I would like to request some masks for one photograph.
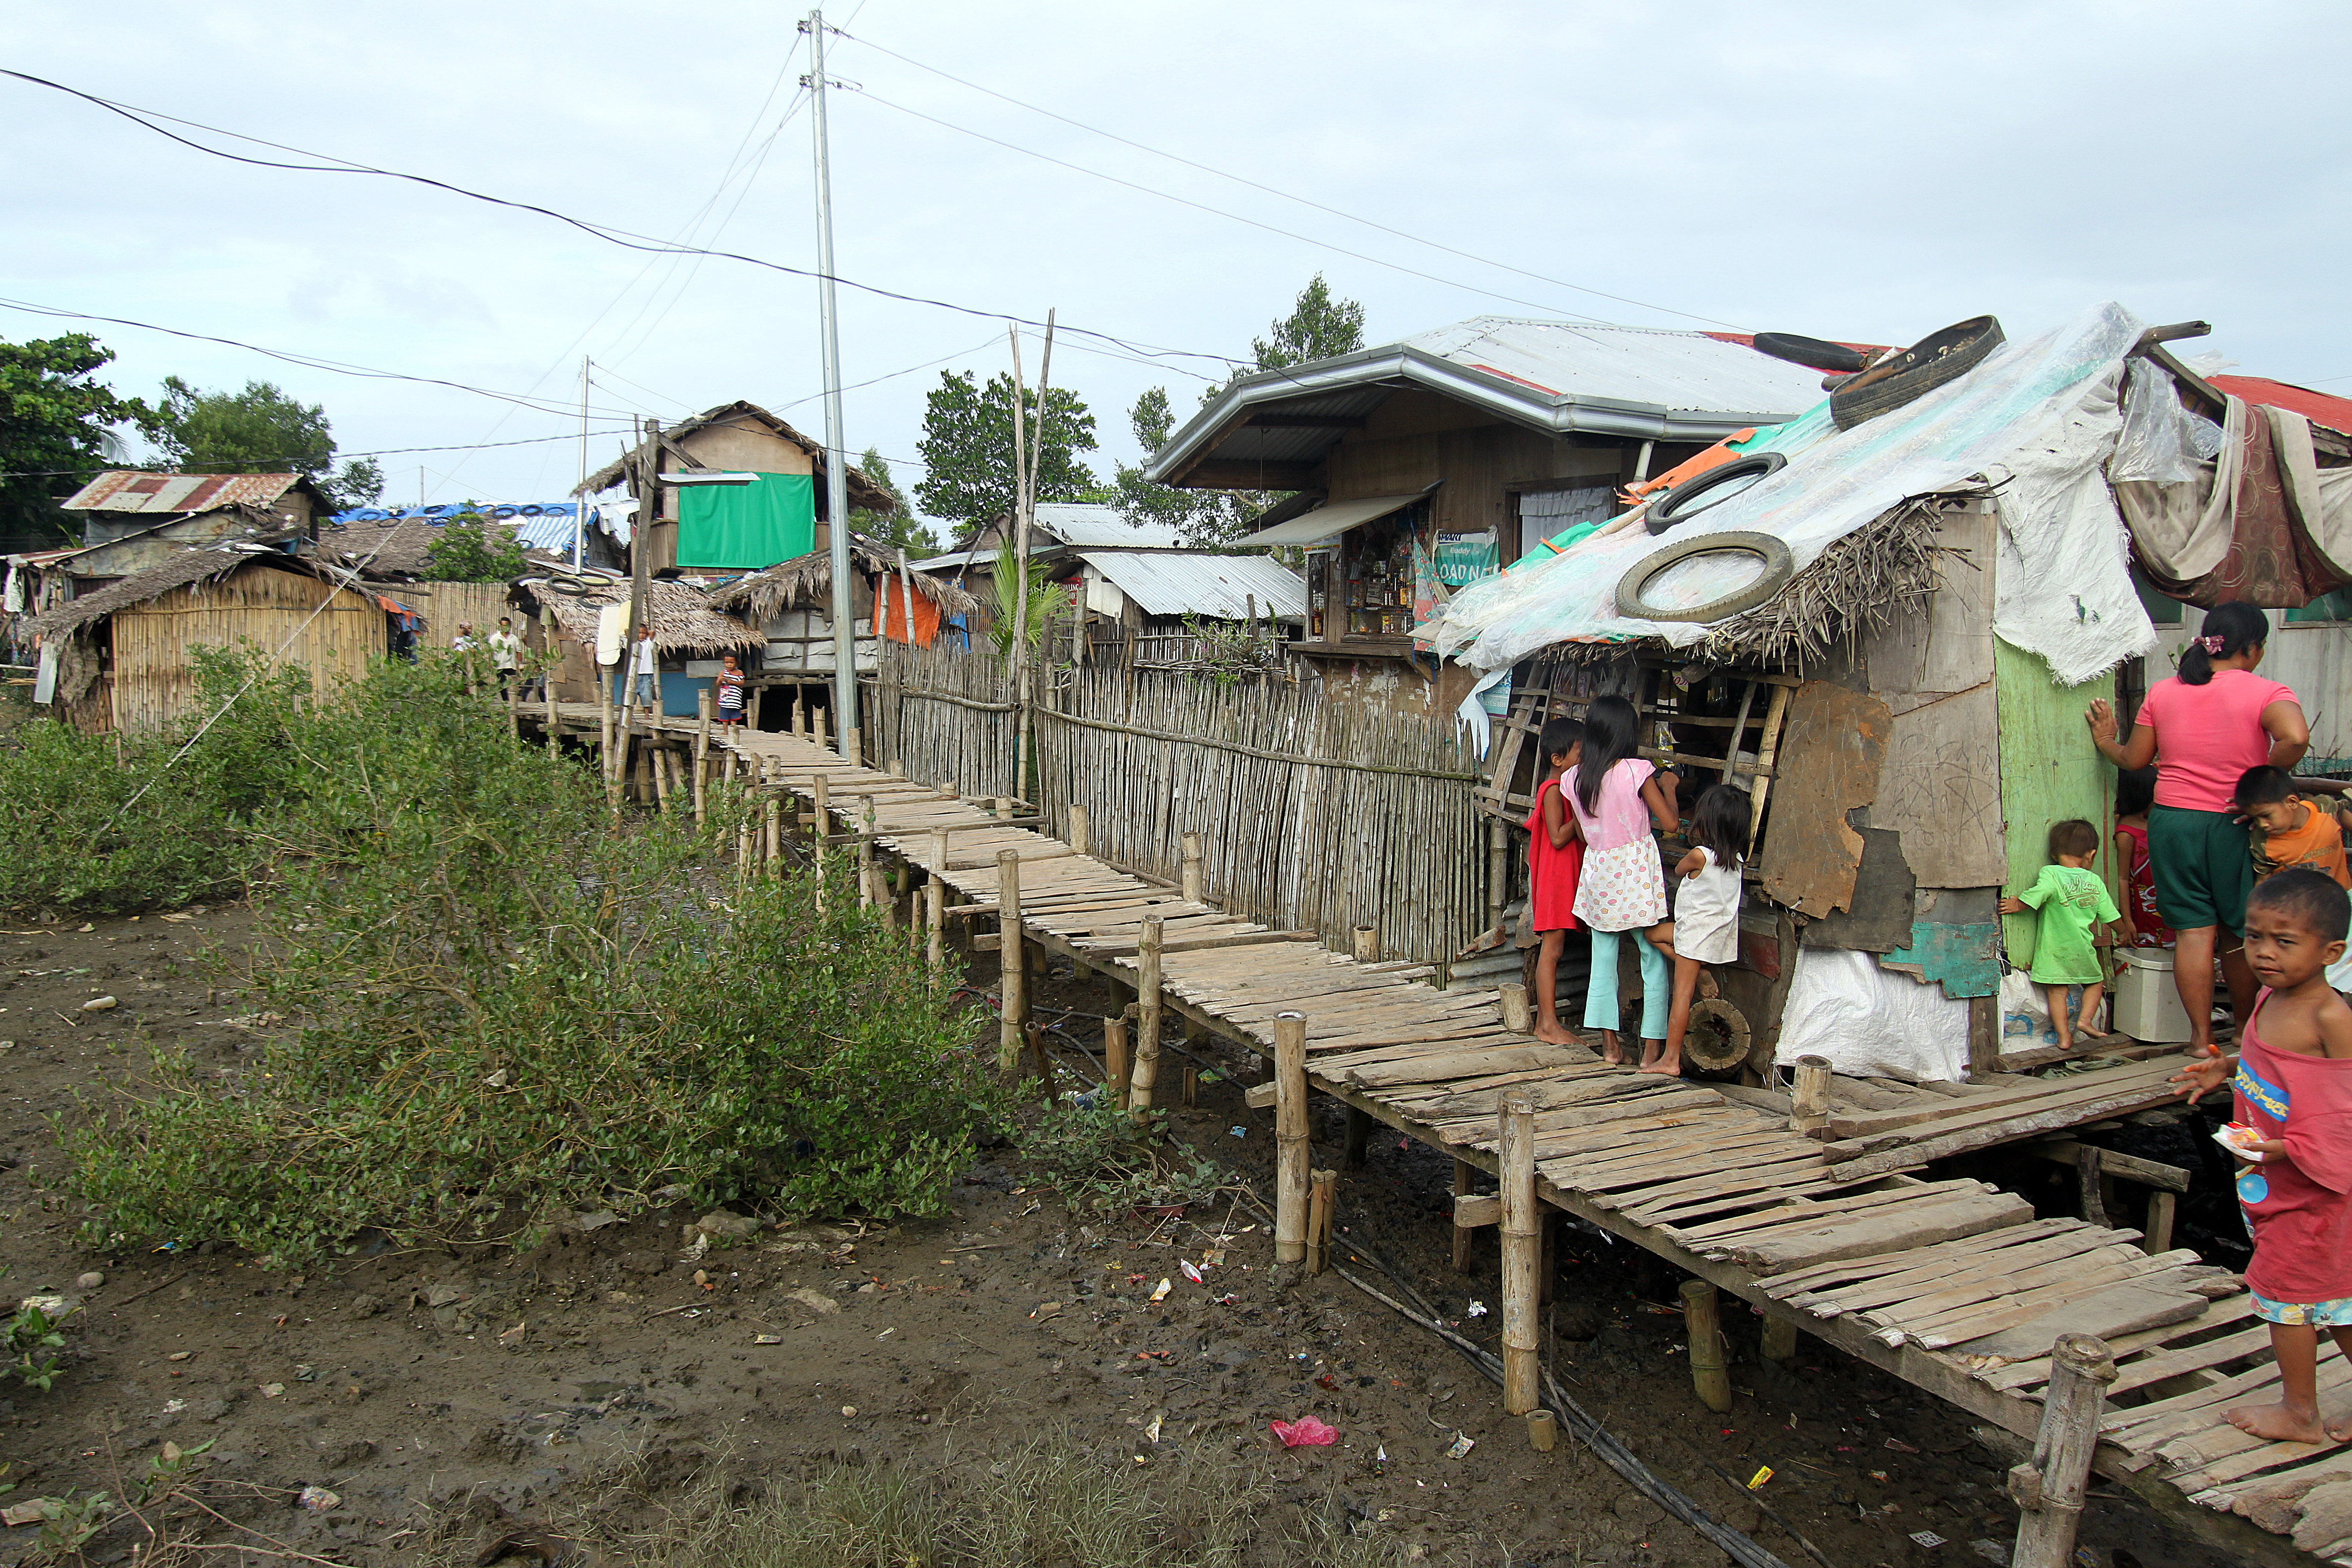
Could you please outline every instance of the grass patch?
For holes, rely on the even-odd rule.
[[[936,1214],[978,1128],[1004,1113],[1004,1092],[974,1047],[979,1023],[908,942],[847,891],[802,872],[738,883],[710,871],[750,804],[722,788],[706,830],[661,816],[616,830],[597,782],[574,763],[510,738],[501,715],[465,695],[451,667],[387,663],[322,701],[281,706],[269,755],[219,754],[207,792],[217,799],[275,773],[238,827],[268,871],[247,996],[288,1021],[249,1068],[222,1079],[165,1052],[137,1092],[90,1103],[59,1131],[73,1187],[94,1211],[86,1236],[99,1248],[225,1240],[295,1268],[345,1249],[371,1228],[401,1242],[530,1243],[567,1213],[673,1201],[751,1203],[795,1213]],[[258,714],[234,733],[265,732]]]

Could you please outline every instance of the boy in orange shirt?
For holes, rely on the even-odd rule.
[[[2352,869],[2348,869],[2343,840],[2343,808],[2322,809],[2296,787],[2296,782],[2284,769],[2264,765],[2246,770],[2237,786],[2234,804],[2253,826],[2252,849],[2257,883],[2290,867],[2304,866],[2327,876],[2340,887],[2352,889]]]

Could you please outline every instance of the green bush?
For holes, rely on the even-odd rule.
[[[1003,1113],[1003,1092],[973,1047],[978,1025],[905,940],[835,883],[792,874],[739,885],[710,871],[746,804],[722,789],[707,831],[667,816],[617,831],[595,780],[562,756],[515,742],[484,705],[461,699],[449,668],[387,663],[307,713],[288,742],[303,779],[289,805],[257,816],[248,831],[272,860],[250,995],[291,1022],[252,1069],[226,1083],[163,1054],[143,1096],[102,1107],[62,1133],[79,1191],[94,1208],[93,1238],[107,1246],[224,1239],[294,1264],[344,1247],[371,1226],[401,1241],[529,1239],[570,1209],[636,1207],[665,1190],[699,1204],[751,1199],[797,1212],[937,1213],[977,1127]]]
[[[1069,1099],[1065,1108],[1031,1122],[1018,1134],[1021,1150],[1044,1184],[1052,1185],[1073,1209],[1110,1215],[1134,1209],[1207,1201],[1228,1184],[1226,1174],[1192,1147],[1168,1135],[1164,1111],[1139,1120],[1130,1116],[1117,1095],[1098,1092]]]

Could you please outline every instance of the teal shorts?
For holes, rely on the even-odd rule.
[[[2158,912],[2174,932],[2219,926],[2234,935],[2242,933],[2246,903],[2254,882],[2249,826],[2230,813],[2192,810],[2157,805],[2148,809],[2148,851]]]

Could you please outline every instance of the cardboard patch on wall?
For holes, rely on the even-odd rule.
[[[1892,714],[1884,700],[1817,680],[1804,685],[1791,698],[1780,742],[1759,867],[1763,891],[1776,901],[1816,920],[1852,907],[1865,841],[1846,819],[1851,810],[1870,805],[1875,798],[1892,726]]]

